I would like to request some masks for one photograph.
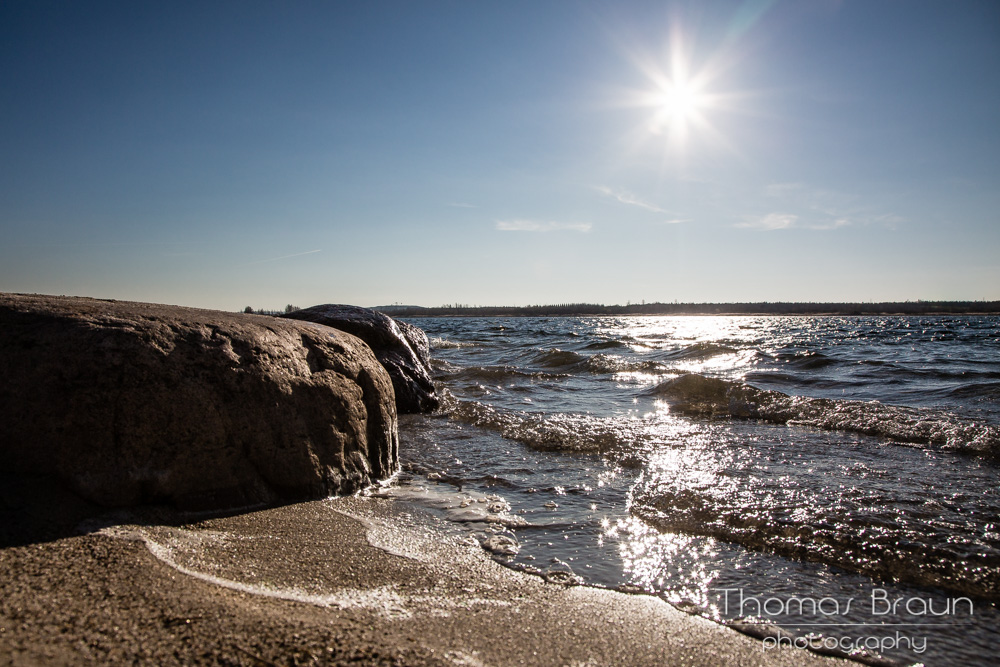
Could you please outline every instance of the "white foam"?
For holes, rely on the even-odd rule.
[[[297,587],[280,587],[257,583],[249,583],[209,573],[181,563],[177,557],[179,551],[186,551],[239,538],[227,532],[177,529],[169,529],[163,537],[151,535],[147,528],[138,526],[116,525],[103,528],[97,533],[113,538],[144,542],[149,552],[162,563],[182,574],[213,585],[247,594],[302,603],[324,608],[355,609],[370,611],[389,618],[409,618],[419,611],[433,615],[448,615],[451,610],[485,606],[507,607],[511,605],[510,601],[476,597],[463,597],[457,600],[445,595],[410,595],[400,593],[393,584],[368,589],[346,588],[328,592],[310,592]],[[362,522],[366,527],[370,542],[384,551],[409,558],[416,558],[420,554],[419,545],[411,550],[399,549],[398,545],[407,543],[407,539],[400,539],[385,527],[364,518],[338,510],[333,510]],[[387,547],[387,541],[393,545]]]
[[[430,347],[433,349],[457,349],[470,347],[474,347],[478,344],[471,342],[461,341],[463,342],[449,340],[439,337],[431,337],[428,342]]]

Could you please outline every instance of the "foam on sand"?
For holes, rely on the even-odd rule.
[[[296,643],[291,633],[306,624],[329,627],[335,633],[347,628],[372,628],[363,641],[373,641],[385,649],[437,656],[437,660],[418,664],[615,664],[660,665],[667,659],[693,665],[736,664],[788,665],[827,664],[824,658],[797,650],[761,651],[761,643],[705,619],[686,615],[659,599],[573,585],[571,569],[553,566],[541,576],[528,576],[500,566],[477,544],[469,544],[441,531],[432,519],[402,501],[356,497],[312,502],[187,523],[180,527],[137,521],[109,526],[83,539],[100,537],[141,542],[154,558],[189,580],[256,597],[260,601],[246,606],[239,598],[211,595],[155,571],[167,596],[171,590],[187,591],[184,605],[197,605],[209,600],[229,611],[205,613],[213,619],[241,618],[249,613],[262,636],[282,632],[264,651],[251,646],[244,652],[276,662],[287,660],[279,651]],[[115,563],[99,562],[102,571],[117,572]],[[295,613],[296,622],[284,624]],[[272,607],[292,603],[298,607]]]

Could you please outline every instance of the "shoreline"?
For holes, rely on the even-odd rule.
[[[67,524],[60,536],[14,542],[0,550],[0,657],[12,664],[64,664],[141,661],[168,664],[391,664],[412,665],[617,664],[758,665],[849,664],[791,647],[765,651],[762,642],[704,618],[688,615],[656,597],[547,582],[496,563],[480,548],[444,534],[402,502],[371,497],[346,497],[254,510],[208,518],[173,517],[142,511],[103,517],[101,529],[91,520],[92,532],[74,535]]]
[[[572,304],[521,306],[378,306],[373,309],[395,318],[418,318],[479,317],[490,318],[513,317],[627,317],[718,316],[859,317],[876,316],[911,317],[962,316],[994,316],[1000,314],[1000,301],[916,301],[912,302],[832,303],[783,302],[757,303],[660,303],[619,305],[587,304]]]

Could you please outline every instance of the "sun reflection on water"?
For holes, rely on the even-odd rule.
[[[676,365],[674,369],[685,373],[712,374],[723,374],[734,377],[741,377],[746,374],[748,365],[756,354],[752,349],[727,353],[707,358],[683,362]]]
[[[690,344],[694,342],[744,341],[758,337],[754,331],[743,326],[746,321],[754,318],[728,316],[666,316],[664,317],[641,317],[617,318],[608,321],[607,326],[597,329],[597,333],[609,336],[623,337],[640,348],[655,347],[670,347]]]
[[[714,596],[710,595],[712,582],[718,577],[719,571],[715,566],[718,554],[715,540],[710,538],[659,531],[637,518],[629,517],[606,525],[603,537],[617,541],[624,571],[633,585],[647,591],[656,591],[672,604],[685,609],[697,609],[715,617],[721,615]]]
[[[606,540],[617,543],[623,569],[631,584],[647,591],[653,591],[680,608],[721,619],[717,596],[712,593],[713,583],[719,575],[719,550],[717,541],[713,537],[658,529],[632,513],[627,517],[601,521],[601,544]],[[657,445],[647,452],[644,468],[632,491],[653,487],[682,503],[685,496],[730,495],[736,492],[736,482],[724,473],[729,465],[712,445],[717,428],[708,424],[697,424],[671,415],[667,404],[657,401],[655,410],[645,415],[649,440]]]

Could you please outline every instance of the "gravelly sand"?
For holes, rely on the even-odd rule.
[[[8,532],[0,557],[0,664],[74,664],[80,663],[282,665],[338,664],[463,665],[800,665],[841,662],[793,649],[763,651],[760,642],[708,621],[681,613],[658,599],[583,587],[566,587],[506,569],[488,558],[478,546],[460,543],[407,514],[402,504],[378,498],[349,498],[306,503],[182,523],[161,515],[105,517],[89,524],[88,534],[72,535],[70,529],[20,540]],[[63,522],[79,518],[63,511]]]

